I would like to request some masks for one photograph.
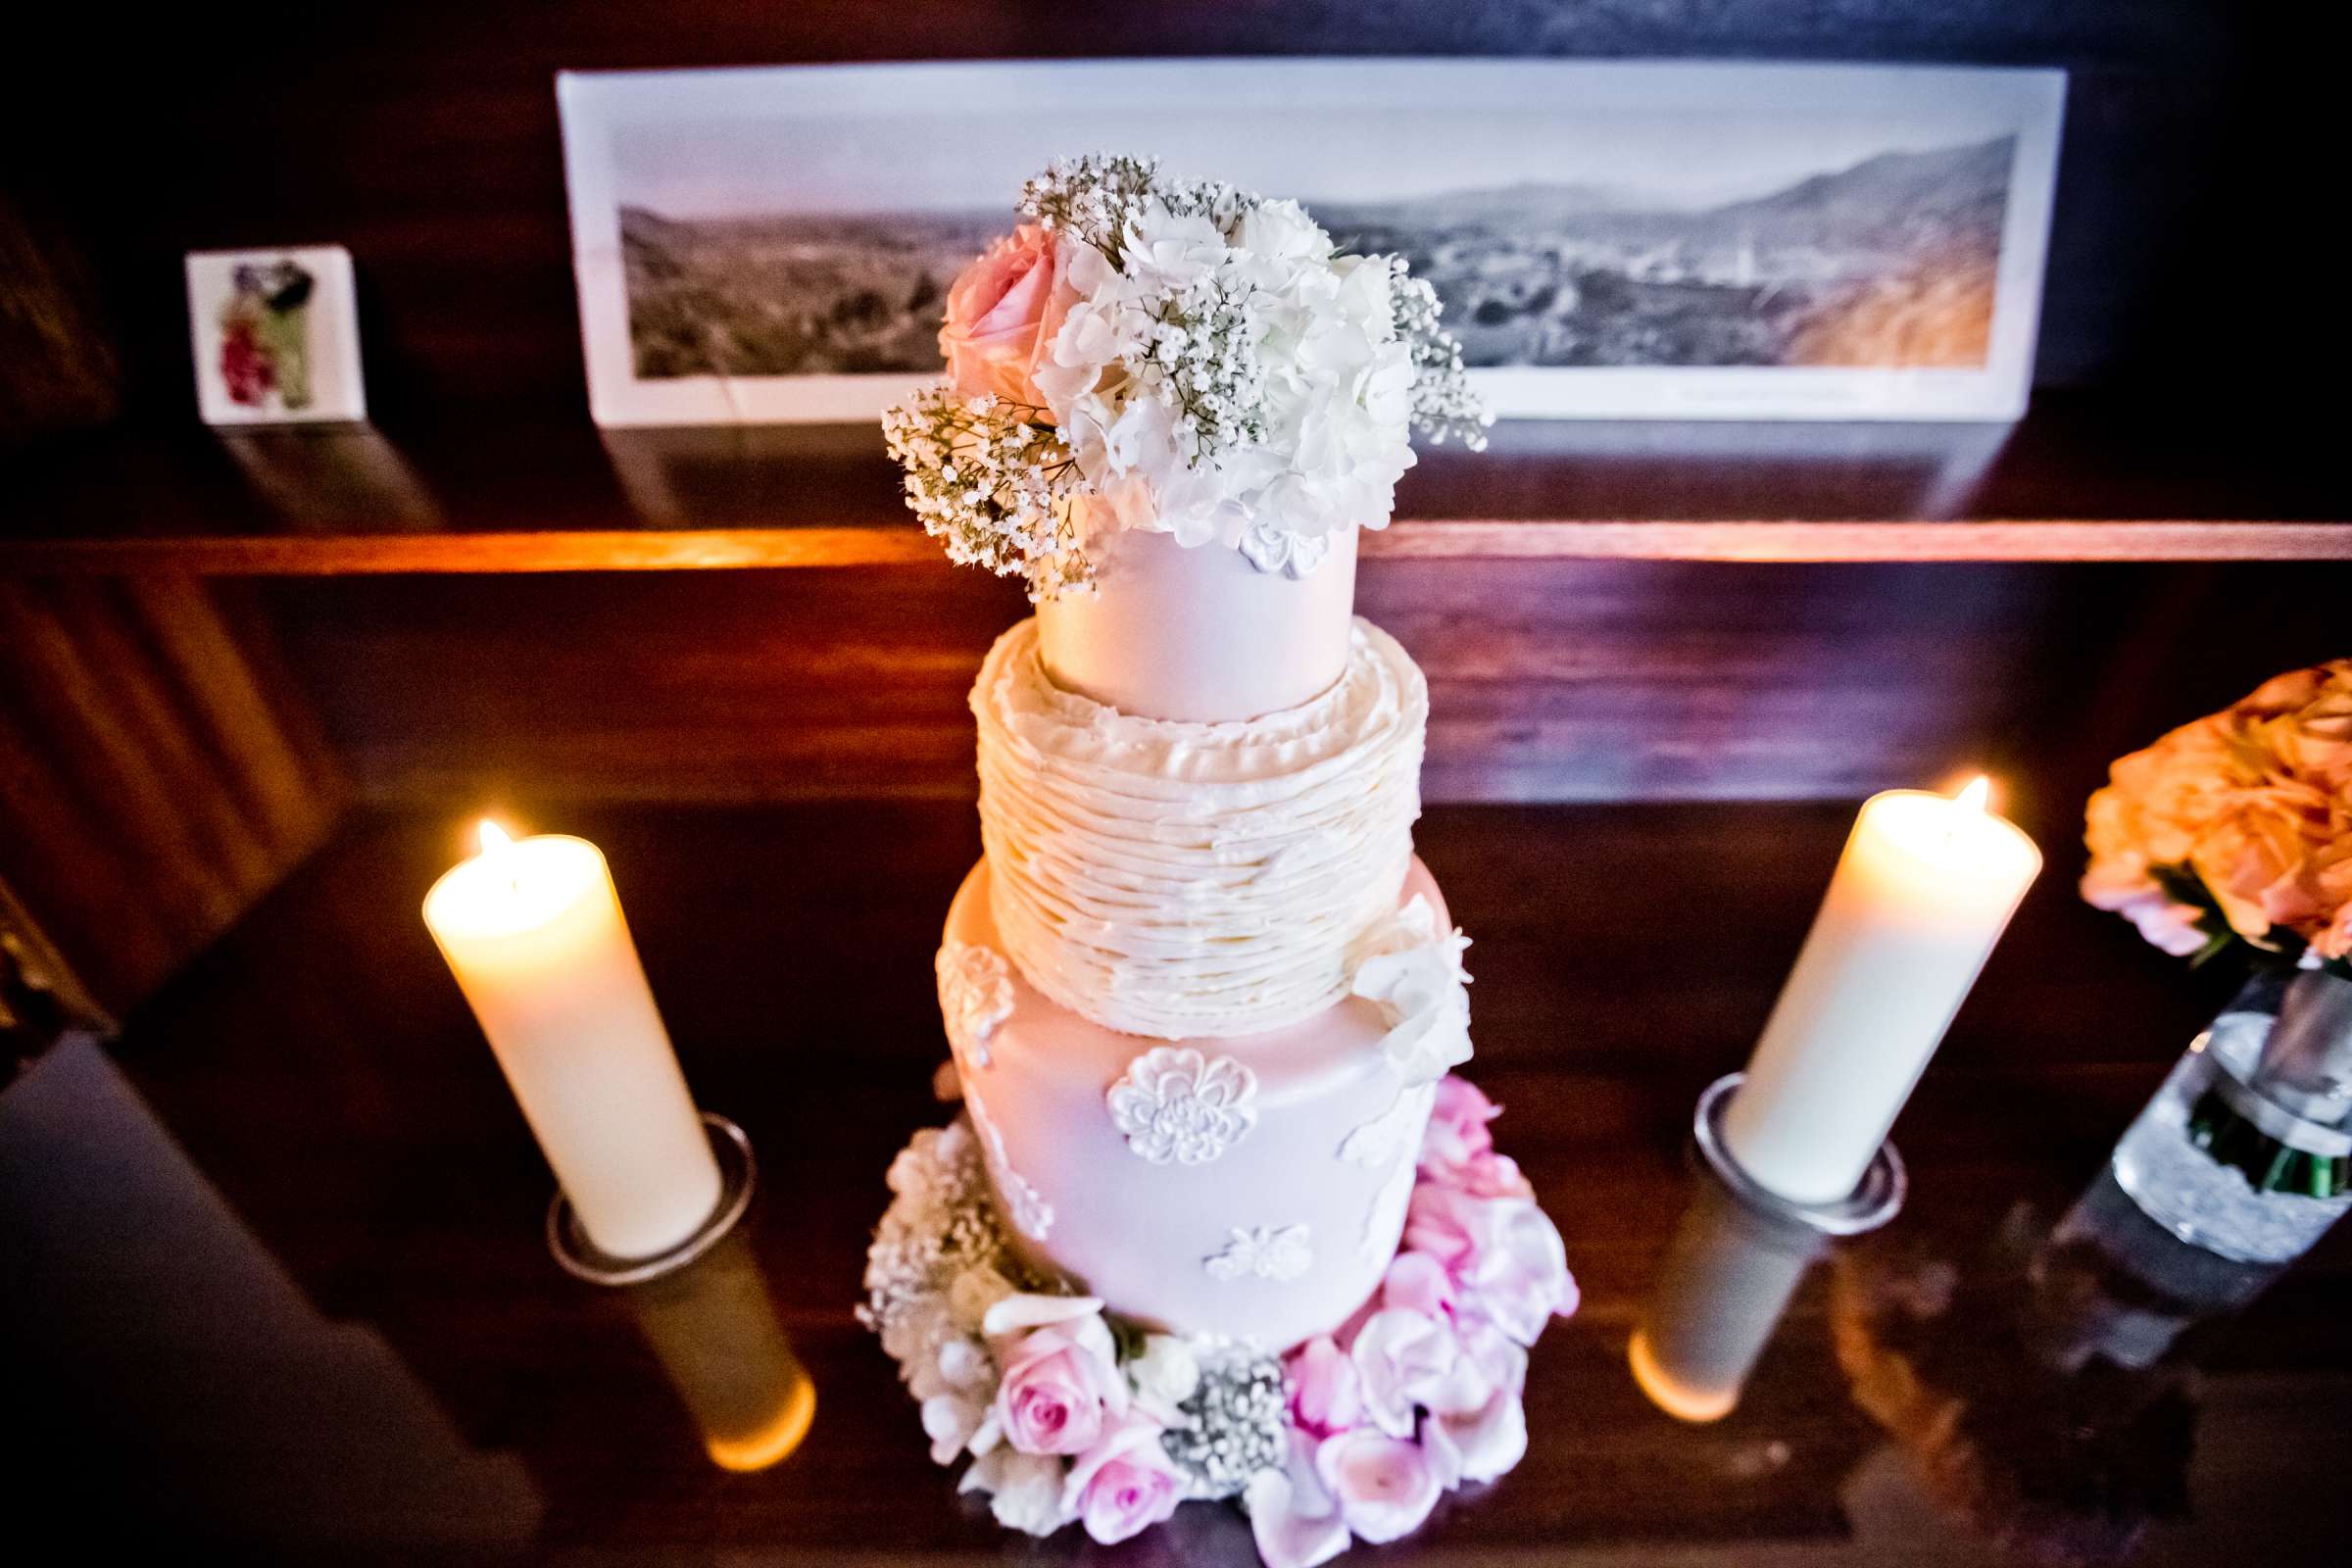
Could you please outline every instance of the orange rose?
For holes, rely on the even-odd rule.
[[[2120,759],[2086,809],[2085,841],[2092,855],[2081,888],[2087,902],[2132,917],[2152,941],[2172,952],[2191,951],[2199,909],[2170,897],[2155,873],[2180,867],[2194,872],[2235,933],[2256,944],[2278,947],[2276,931],[2289,931],[2327,956],[2342,957],[2352,939],[2352,661],[2341,661],[2277,677],[2229,710],[2173,731],[2144,751]]]
[[[1053,232],[1035,224],[1023,224],[973,261],[953,284],[938,340],[956,389],[966,396],[995,395],[1016,404],[1042,409],[1047,405],[1032,376],[1044,361],[1078,295],[1065,279],[1060,249]]]

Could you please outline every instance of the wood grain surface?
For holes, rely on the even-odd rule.
[[[538,1237],[549,1178],[415,910],[423,887],[463,850],[461,815],[367,816],[131,1020],[119,1054],[146,1107],[315,1315],[391,1350],[363,1388],[250,1334],[233,1297],[196,1293],[168,1302],[194,1385],[214,1392],[124,1434],[106,1369],[152,1341],[133,1303],[110,1307],[87,1357],[45,1360],[20,1408],[49,1435],[17,1517],[70,1516],[85,1540],[155,1531],[249,1560],[847,1563],[1248,1562],[1247,1532],[1229,1514],[1190,1509],[1170,1533],[1114,1555],[1069,1532],[1036,1547],[1004,1538],[928,1463],[914,1412],[878,1348],[848,1319],[886,1164],[913,1129],[942,1119],[927,1085],[943,1051],[928,968],[946,901],[979,848],[972,813],[955,803],[590,809],[519,800],[524,822],[584,833],[603,845],[698,1098],[747,1126],[762,1160],[747,1249],[817,1395],[812,1437],[782,1465],[746,1476],[716,1470],[628,1300],[557,1274]],[[1690,1190],[1680,1152],[1693,1097],[1744,1054],[1801,937],[1851,815],[1843,806],[1709,806],[1436,809],[1418,843],[1470,934],[1478,1080],[1508,1107],[1496,1131],[1557,1219],[1585,1295],[1580,1314],[1546,1332],[1530,1376],[1531,1453],[1502,1485],[1446,1505],[1429,1534],[1378,1560],[1532,1565],[1985,1565],[2015,1559],[1921,1490],[1909,1458],[1849,1401],[1828,1339],[1824,1281],[1804,1286],[1732,1419],[1686,1428],[1646,1404],[1625,1372],[1625,1342]],[[1966,1267],[2021,1200],[2047,1220],[2099,1171],[2107,1147],[2230,982],[2185,971],[2073,898],[2056,824],[2034,821],[2052,858],[1895,1133],[1914,1176],[1911,1208],[1885,1240]],[[2187,1516],[2153,1525],[2140,1560],[2162,1564],[2335,1562],[2344,1500],[2325,1479],[2352,1430],[2352,1259],[2338,1238],[2246,1313],[2183,1345],[2204,1365]],[[419,1483],[388,1448],[423,1439],[363,1418],[411,1379],[464,1438],[466,1469],[518,1464],[528,1486],[494,1508],[451,1471]],[[289,1430],[332,1463],[284,1461],[275,1486],[236,1491],[227,1417],[261,1443]],[[143,1459],[136,1487],[73,1457],[96,1450]],[[246,1357],[228,1381],[207,1372],[205,1349]],[[318,1516],[362,1496],[364,1525]],[[79,1268],[39,1275],[64,1294]]]

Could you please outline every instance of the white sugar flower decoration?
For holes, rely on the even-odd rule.
[[[1410,1084],[1399,1089],[1389,1107],[1382,1114],[1354,1128],[1342,1143],[1338,1152],[1342,1160],[1368,1169],[1379,1169],[1400,1154],[1409,1143],[1416,1148],[1427,1125],[1436,1091],[1434,1084]]]
[[[1048,1239],[1055,1216],[1053,1206],[1011,1163],[1002,1132],[979,1096],[967,1089],[965,1101],[971,1119],[981,1135],[984,1162],[1003,1201],[1007,1216],[1022,1235],[1041,1243]]]
[[[1470,1057],[1468,976],[1460,957],[1470,943],[1458,928],[1441,934],[1427,900],[1418,894],[1375,933],[1350,982],[1352,994],[1377,1003],[1390,1029],[1382,1042],[1384,1053],[1409,1085],[1432,1082]]]
[[[1003,956],[989,946],[949,941],[939,949],[935,961],[940,1005],[949,1039],[976,1067],[990,1064],[987,1041],[998,1025],[1010,1015],[1015,1004],[1008,964]]]
[[[1145,1336],[1142,1350],[1126,1362],[1126,1371],[1137,1404],[1166,1429],[1190,1426],[1192,1418],[1180,1407],[1197,1393],[1201,1379],[1199,1361],[1194,1349],[1180,1337],[1158,1334]]]
[[[1106,1098],[1111,1116],[1134,1152],[1152,1163],[1201,1164],[1216,1159],[1250,1131],[1255,1121],[1255,1076],[1249,1068],[1225,1055],[1208,1061],[1194,1048],[1158,1047],[1135,1059],[1124,1076],[1110,1087]]]
[[[1282,1227],[1232,1228],[1229,1242],[1219,1252],[1204,1260],[1204,1269],[1212,1277],[1223,1282],[1254,1277],[1280,1283],[1298,1279],[1312,1267],[1309,1228],[1302,1223]]]
[[[1262,516],[1253,520],[1243,534],[1238,548],[1260,573],[1279,573],[1295,580],[1311,575],[1330,555],[1333,537],[1330,533],[1307,535],[1285,528]]]

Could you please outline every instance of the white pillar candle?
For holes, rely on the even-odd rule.
[[[618,1258],[651,1256],[687,1240],[715,1209],[722,1186],[717,1164],[653,1000],[601,851],[582,839],[545,834],[515,842],[485,821],[480,855],[449,870],[428,893],[422,912],[580,1223],[595,1247]]]
[[[1955,799],[1919,791],[1887,791],[1866,802],[1814,924],[1725,1115],[1723,1134],[1730,1152],[1754,1180],[1788,1200],[1810,1203],[1838,1200],[1852,1194],[2042,861],[2026,834],[1985,808],[1987,781],[1979,779]]]

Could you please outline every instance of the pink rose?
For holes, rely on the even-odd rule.
[[[1386,1308],[1373,1314],[1359,1329],[1349,1349],[1366,1413],[1378,1429],[1397,1439],[1413,1435],[1419,1409],[1462,1409],[1483,1401],[1487,1393],[1479,1368],[1463,1359],[1452,1325],[1419,1312]]]
[[[1457,1303],[1457,1288],[1446,1268],[1434,1256],[1409,1250],[1401,1250],[1392,1263],[1384,1281],[1381,1298],[1382,1306],[1418,1313],[1435,1319],[1450,1321]]]
[[[1458,1168],[1449,1184],[1473,1196],[1483,1198],[1533,1198],[1533,1189],[1512,1157],[1490,1151],[1471,1157]]]
[[[1181,1498],[1182,1477],[1160,1443],[1161,1427],[1145,1416],[1131,1414],[1113,1421],[1074,1463],[1064,1485],[1063,1509],[1082,1521],[1091,1539],[1105,1545],[1119,1543],[1171,1516]]]
[[[1356,1372],[1349,1356],[1327,1335],[1309,1341],[1292,1354],[1285,1366],[1285,1380],[1290,1390],[1290,1409],[1295,1425],[1318,1440],[1352,1426],[1361,1419],[1363,1408]]]
[[[1042,409],[1048,404],[1033,378],[1034,370],[1049,358],[1052,346],[1078,295],[1065,279],[1061,248],[1054,232],[1035,224],[1023,224],[973,261],[953,284],[938,341],[956,390],[967,396],[992,394],[1015,404]]]
[[[1287,1465],[1261,1472],[1250,1480],[1243,1497],[1263,1568],[1317,1568],[1346,1549],[1351,1538],[1339,1501],[1319,1474],[1315,1462],[1320,1441],[1295,1428],[1288,1433]]]
[[[1433,1180],[1449,1181],[1468,1160],[1492,1151],[1493,1144],[1488,1125],[1502,1111],[1469,1081],[1449,1074],[1439,1082],[1419,1159],[1421,1174]]]
[[[1037,1327],[999,1351],[1003,1372],[995,1412],[1004,1437],[1017,1451],[1030,1454],[1075,1454],[1095,1446],[1107,1423],[1126,1415],[1129,1401],[1128,1384],[1117,1366],[1115,1347],[1095,1303],[1087,1298],[1069,1298],[1086,1308]],[[990,1310],[987,1327],[993,1338],[1004,1332],[1005,1323],[1022,1318],[1021,1303],[1051,1301],[1055,1298],[1014,1296]]]
[[[1532,1199],[1524,1196],[1484,1197],[1437,1183],[1423,1183],[1413,1191],[1404,1233],[1405,1247],[1431,1254],[1445,1266],[1472,1303],[1522,1345],[1532,1345],[1549,1316],[1572,1314],[1578,1298],[1557,1231]]]
[[[1376,1544],[1395,1541],[1414,1530],[1427,1518],[1444,1487],[1440,1471],[1421,1445],[1365,1427],[1326,1439],[1317,1449],[1316,1468],[1326,1488],[1339,1503],[1342,1517],[1353,1534]]]
[[[1463,1360],[1477,1369],[1487,1394],[1477,1405],[1436,1414],[1424,1427],[1424,1441],[1436,1457],[1443,1449],[1447,1490],[1463,1481],[1489,1483],[1513,1468],[1526,1453],[1527,1434],[1522,1400],[1528,1362],[1528,1352],[1493,1323],[1471,1317],[1456,1326]]]

